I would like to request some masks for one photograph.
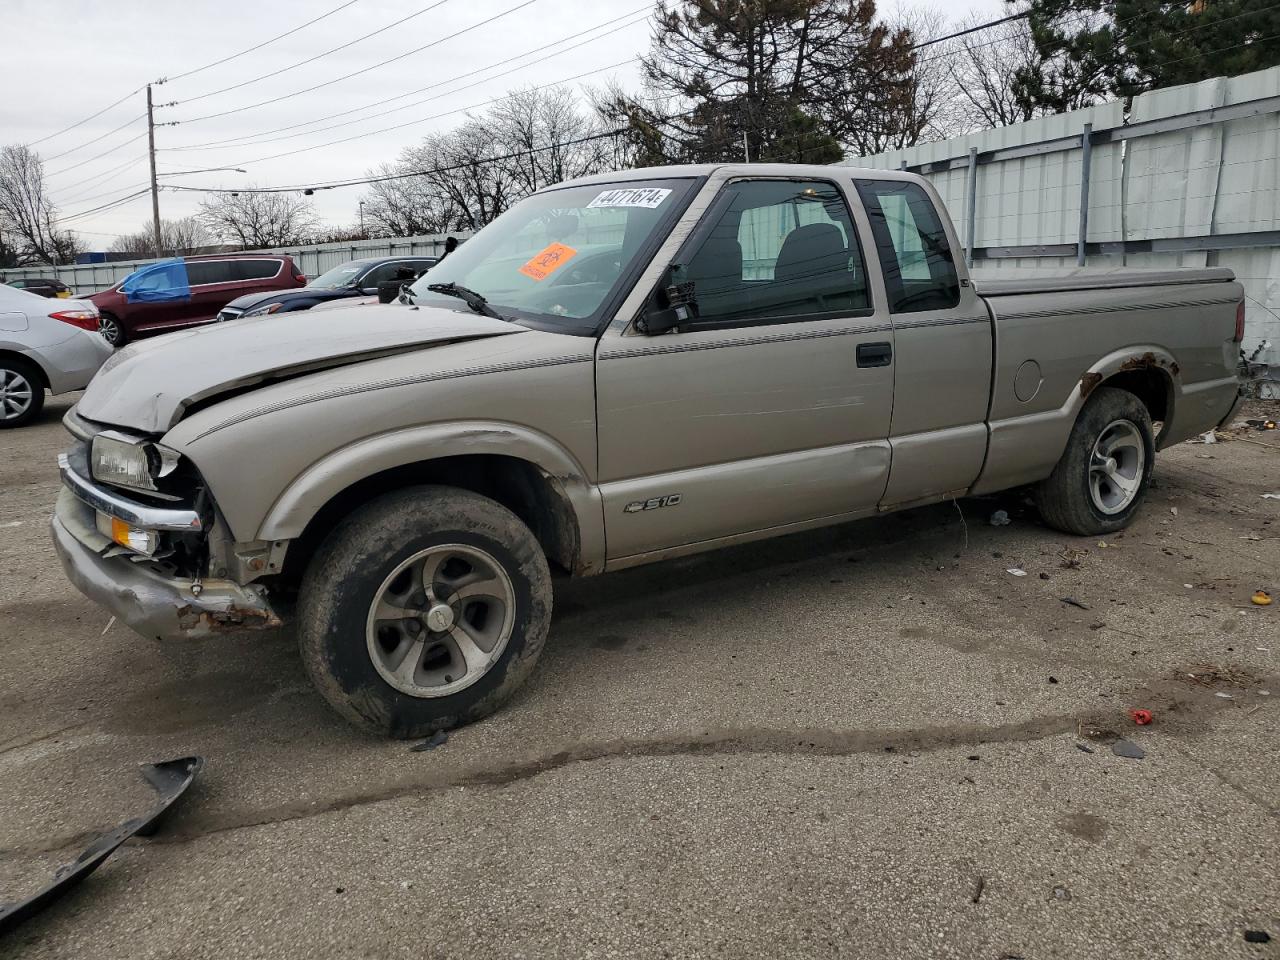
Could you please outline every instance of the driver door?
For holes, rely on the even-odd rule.
[[[604,502],[608,563],[612,568],[653,558],[653,554],[691,552],[737,538],[874,513],[890,472],[888,439],[893,393],[893,332],[879,292],[873,297],[863,252],[871,233],[861,210],[834,181],[742,179],[726,182],[677,256],[677,280],[693,281],[698,307],[697,320],[673,333],[648,337],[631,327],[603,338],[597,356],[599,476]]]

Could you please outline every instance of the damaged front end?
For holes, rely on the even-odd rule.
[[[283,622],[270,603],[265,587],[252,582],[252,576],[238,580],[228,577],[227,555],[235,555],[235,547],[199,474],[191,464],[156,453],[157,444],[145,437],[101,428],[79,417],[73,409],[65,421],[77,442],[58,459],[63,484],[51,523],[54,546],[68,578],[79,589],[141,635],[161,640],[202,637],[231,632],[276,628]]]

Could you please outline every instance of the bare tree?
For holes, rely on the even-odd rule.
[[[320,225],[312,203],[300,196],[282,193],[253,192],[251,187],[236,192],[219,193],[201,202],[199,217],[214,235],[228,242],[237,243],[244,249],[255,249],[306,242]]]
[[[452,132],[428,136],[422,143],[403,152],[396,163],[373,170],[373,176],[395,177],[372,184],[364,199],[365,222],[373,234],[400,236],[481,228],[531,192],[552,183],[615,167],[616,159],[607,137],[584,141],[602,130],[597,119],[582,112],[572,92],[563,89],[529,90],[515,92],[482,116],[469,118]]]
[[[968,131],[999,127],[1032,119],[1049,111],[1037,108],[1018,93],[1018,76],[1038,71],[1040,64],[1039,54],[1030,28],[1024,19],[1006,23],[961,37],[952,42],[947,60],[957,93],[955,105],[957,121]],[[984,19],[975,13],[956,24],[956,30],[978,25]]]
[[[57,227],[57,209],[48,193],[42,161],[37,154],[23,144],[7,145],[0,152],[0,228],[16,251],[16,258],[23,263],[48,263],[73,261],[78,250],[78,243],[74,235]]]
[[[189,255],[211,245],[215,239],[199,218],[191,216],[173,220],[161,218],[161,250],[166,254],[177,256]],[[114,253],[133,254],[140,256],[151,256],[155,253],[153,225],[148,220],[137,232],[119,236],[109,249]]]
[[[967,131],[956,120],[956,106],[959,96],[949,63],[955,49],[955,40],[936,40],[955,30],[938,8],[900,6],[890,19],[894,31],[908,33],[916,44],[928,44],[916,52],[907,75],[907,86],[892,117],[893,122],[875,125],[857,133],[851,139],[867,154],[913,146],[919,143],[944,139]]]
[[[545,186],[608,169],[612,166],[612,151],[606,139],[584,140],[601,132],[601,122],[581,112],[575,94],[567,88],[540,89],[532,87],[512,93],[494,107],[490,114],[490,121],[495,127],[501,142],[508,146],[508,152],[524,151],[521,155],[506,161],[519,189],[525,193],[531,193]]]

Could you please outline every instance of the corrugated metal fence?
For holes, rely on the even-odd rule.
[[[271,252],[291,255],[299,268],[308,278],[312,278],[344,262],[358,258],[392,256],[438,256],[442,253],[447,235],[441,234],[392,239],[382,239],[275,248],[251,252]],[[29,267],[0,270],[0,277],[7,280],[24,276],[47,277],[55,274],[79,294],[89,294],[111,286],[139,267],[154,262],[155,258],[92,264]],[[452,235],[464,240],[470,233],[464,231]]]
[[[846,165],[916,171],[931,179],[948,205],[978,274],[1023,268],[1073,270],[1079,265],[1149,267],[1224,265],[1233,269],[1248,293],[1245,351],[1270,341],[1260,358],[1280,368],[1280,67],[1264,71],[1149,92],[1134,98],[1128,108],[1118,101],[964,137],[847,161]],[[1264,385],[1265,394],[1280,397],[1280,379]]]

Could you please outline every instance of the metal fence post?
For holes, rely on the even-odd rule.
[[[967,182],[966,219],[966,264],[972,267],[976,230],[975,220],[976,216],[976,210],[978,151],[976,147],[971,147],[969,152]]]
[[[1079,220],[1077,247],[1077,266],[1084,266],[1086,261],[1086,245],[1088,225],[1091,160],[1091,145],[1092,123],[1084,123],[1081,139],[1081,178]]]

